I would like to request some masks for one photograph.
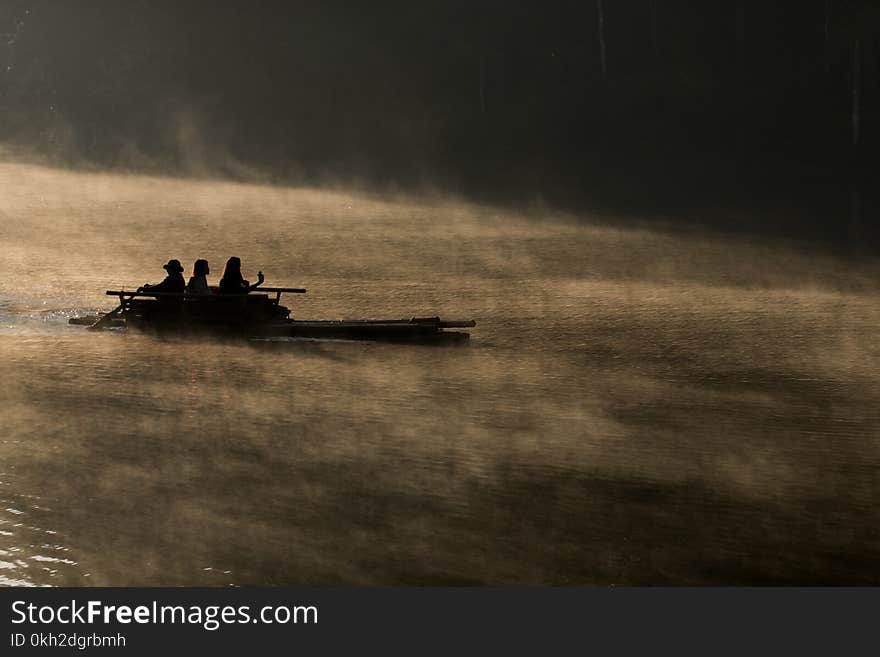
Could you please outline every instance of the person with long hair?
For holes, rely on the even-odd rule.
[[[208,261],[204,259],[197,259],[194,264],[191,276],[186,286],[186,293],[190,295],[207,295],[211,294],[211,290],[207,282],[206,276],[210,273]]]
[[[219,285],[219,292],[222,294],[246,294],[250,291],[256,288],[264,282],[264,277],[262,271],[258,272],[258,282],[252,285],[247,280],[243,279],[241,271],[241,262],[239,257],[230,257],[225,266]]]

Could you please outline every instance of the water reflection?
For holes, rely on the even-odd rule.
[[[17,186],[2,208],[0,268],[11,273],[0,291],[0,367],[5,374],[0,460],[0,585],[550,584],[607,583],[878,583],[873,561],[880,546],[876,475],[880,454],[876,270],[788,247],[505,215],[488,208],[369,200],[322,192],[65,173],[2,164],[0,178]],[[142,284],[157,266],[152,251],[168,257],[221,259],[233,252],[262,267],[272,281],[311,289],[293,308],[298,317],[388,316],[433,313],[479,320],[472,344],[466,349],[291,341],[244,344],[89,333],[65,325],[67,315],[103,304],[102,290],[112,283]],[[161,218],[187,215],[192,221],[170,221],[147,249],[141,240],[111,239],[96,249],[95,236],[132,235]]]
[[[4,496],[0,503],[0,520],[0,585],[10,586],[73,585],[81,581],[83,573],[79,570],[77,562],[70,558],[70,549],[61,543],[57,531],[45,528],[45,522],[51,522],[52,510],[44,506],[41,496],[15,492],[17,477],[4,472],[0,477],[0,489]]]

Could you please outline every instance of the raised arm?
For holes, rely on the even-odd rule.
[[[254,290],[263,283],[265,279],[262,271],[258,271],[258,279],[257,283],[248,286],[247,289],[248,292]]]

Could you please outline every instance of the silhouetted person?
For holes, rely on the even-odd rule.
[[[207,282],[206,276],[210,273],[208,261],[204,259],[199,259],[195,261],[192,274],[186,286],[186,293],[190,295],[207,295],[211,294],[211,290]]]
[[[145,285],[137,290],[140,291],[171,293],[183,293],[186,285],[182,273],[184,271],[179,260],[175,259],[171,259],[162,267],[166,270],[167,275],[163,281],[154,285]]]
[[[221,294],[246,294],[250,291],[257,288],[265,280],[262,271],[258,272],[258,282],[252,285],[247,280],[243,279],[241,272],[241,262],[239,257],[231,257],[226,263],[222,277],[219,284],[219,290]]]

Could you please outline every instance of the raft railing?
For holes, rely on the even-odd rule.
[[[162,292],[151,292],[148,290],[131,291],[119,290],[108,290],[104,293],[109,296],[117,296],[121,303],[137,297],[162,298],[181,298],[200,299],[225,298],[234,297],[238,295],[226,295],[214,294],[194,295],[186,293]],[[243,294],[245,295],[251,292],[258,293],[264,292],[275,293],[274,303],[279,304],[282,293],[306,293],[307,289],[301,288],[271,287],[265,287],[261,286]]]

